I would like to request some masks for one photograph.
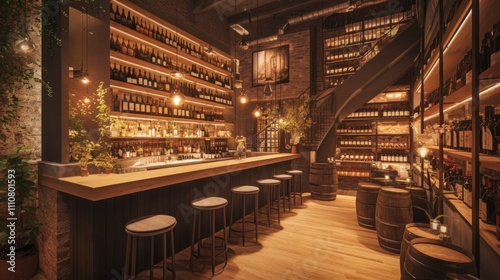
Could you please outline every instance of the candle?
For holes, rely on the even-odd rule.
[[[445,234],[449,233],[448,232],[448,229],[446,224],[441,224],[440,227],[440,233]]]

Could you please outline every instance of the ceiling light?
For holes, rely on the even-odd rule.
[[[261,109],[257,104],[256,107],[252,112],[252,115],[257,118],[261,117],[262,115],[262,111]]]
[[[242,89],[239,96],[238,95],[238,99],[241,104],[245,104],[248,103],[248,97],[245,93],[245,90]]]
[[[181,105],[184,101],[184,96],[181,92],[176,89],[175,89],[170,98],[171,98],[172,104],[177,107]]]
[[[267,79],[266,77],[266,82],[263,92],[265,97],[266,96],[268,97],[271,96],[273,91],[272,87],[271,83],[272,85],[273,79],[269,77]]]

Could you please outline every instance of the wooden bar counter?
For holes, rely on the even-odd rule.
[[[66,242],[70,249],[65,252],[63,248],[41,248],[41,259],[46,251],[57,250],[58,266],[56,271],[67,271],[61,278],[80,279],[112,279],[120,275],[124,266],[126,237],[124,229],[127,222],[142,215],[163,214],[174,216],[178,223],[174,229],[176,253],[190,246],[192,212],[190,204],[193,199],[204,196],[218,196],[226,198],[231,204],[231,187],[239,185],[255,185],[258,179],[269,178],[274,174],[290,169],[292,161],[301,158],[296,154],[267,154],[241,159],[234,159],[180,166],[122,174],[98,174],[85,177],[77,176],[58,178],[44,174],[39,174],[39,182],[42,196],[55,193],[57,197],[57,205],[53,205],[53,200],[44,198],[40,200],[40,207],[47,213],[53,212],[57,213],[50,230],[46,228],[45,238],[51,238],[51,234],[58,236],[70,235]],[[147,269],[149,257],[149,241],[139,241],[138,270]],[[155,261],[160,262],[162,249],[157,247]],[[67,227],[60,221],[62,216],[69,216],[69,222]],[[238,206],[234,218],[241,219],[242,211]],[[263,192],[259,198],[261,206],[265,201]],[[222,221],[216,225],[219,231],[222,227]],[[247,213],[254,211],[249,205]],[[208,232],[202,232],[202,236],[208,236]],[[202,216],[202,223],[208,222]],[[162,244],[159,239],[154,244]]]

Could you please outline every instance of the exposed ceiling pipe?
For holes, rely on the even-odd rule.
[[[360,4],[361,1],[355,1],[354,5],[351,1],[350,1],[330,7],[318,11],[314,11],[303,15],[292,18],[288,20],[288,24],[292,25],[306,21],[314,19],[327,15],[338,12],[344,12],[351,11],[362,6],[363,7],[374,5],[386,2],[389,0],[372,0],[366,1]]]
[[[252,40],[249,44],[249,46],[254,46],[260,44],[266,43],[278,40],[278,35],[272,35],[270,36],[261,38],[254,40]]]

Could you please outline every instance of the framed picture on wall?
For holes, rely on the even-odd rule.
[[[270,79],[276,84],[285,83],[289,83],[289,45],[285,45],[283,46],[275,47],[255,52],[252,55],[252,86],[258,86],[265,85],[266,81]]]

